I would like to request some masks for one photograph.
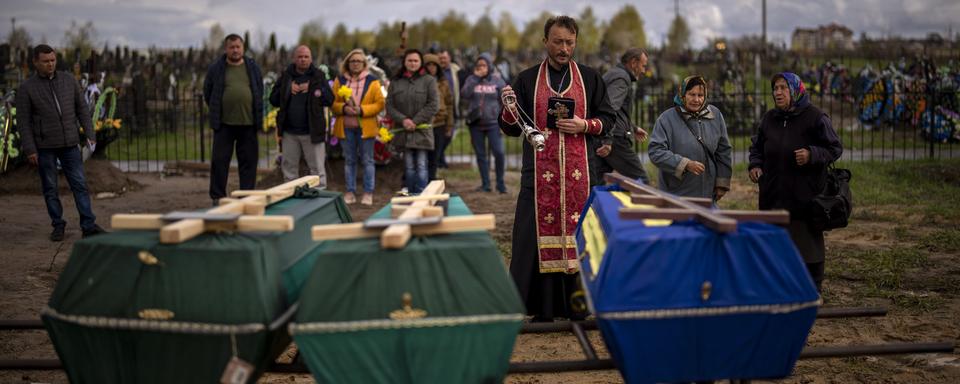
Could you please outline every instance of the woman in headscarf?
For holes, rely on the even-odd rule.
[[[702,76],[689,76],[682,82],[674,99],[675,106],[663,112],[658,118],[652,133],[648,149],[651,162],[660,169],[659,186],[662,190],[681,196],[691,197],[710,198],[716,201],[723,197],[730,188],[730,178],[732,174],[731,161],[732,148],[728,139],[726,126],[722,115],[717,108],[706,103],[706,82]]]
[[[356,202],[356,177],[358,158],[363,167],[363,193],[361,204],[372,205],[375,185],[374,143],[379,130],[377,116],[384,108],[385,102],[381,89],[380,79],[369,72],[365,52],[361,49],[354,49],[345,56],[340,69],[341,75],[335,79],[333,88],[335,97],[331,110],[336,117],[333,133],[341,140],[345,160],[344,169],[346,184],[345,202],[349,204]],[[341,91],[345,87],[350,91]]]
[[[404,149],[405,171],[405,181],[408,193],[419,194],[428,183],[427,153],[434,149],[433,122],[434,115],[439,111],[439,100],[436,79],[432,76],[428,75],[423,67],[423,56],[419,50],[409,48],[404,55],[403,66],[389,86],[386,106],[388,114],[393,121],[394,127],[402,129],[394,138],[394,145]]]
[[[788,232],[803,257],[809,272],[819,291],[822,283],[824,271],[824,239],[822,231],[811,227],[809,220],[809,206],[814,197],[823,191],[825,185],[827,166],[841,157],[843,149],[839,139],[827,115],[811,104],[803,83],[797,75],[789,72],[784,72],[773,76],[771,83],[776,108],[766,112],[761,121],[757,135],[753,139],[750,151],[749,178],[755,183],[759,183],[759,206],[760,210],[785,209],[790,212],[790,222]]]

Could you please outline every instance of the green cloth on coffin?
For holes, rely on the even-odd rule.
[[[289,199],[268,207],[265,215],[292,215],[295,219],[294,231],[285,233],[204,234],[181,244],[159,244],[159,231],[117,231],[77,242],[44,313],[43,320],[71,383],[217,383],[234,349],[230,334],[234,334],[238,357],[256,366],[255,379],[289,341],[282,324],[290,306],[313,265],[306,253],[317,245],[309,238],[312,225],[346,222],[352,220],[339,194],[328,192],[316,199]],[[139,312],[146,309],[158,309],[172,312],[172,319],[147,321],[140,318]],[[159,262],[150,266],[139,259],[141,251],[149,252]]]
[[[523,306],[495,243],[485,231],[464,233],[412,238],[403,250],[381,250],[379,238],[355,240],[329,241],[330,246],[312,251],[319,254],[312,276],[304,288],[296,322],[289,327],[304,360],[319,383],[457,383],[502,382],[507,370],[512,349],[522,321]],[[426,310],[426,317],[414,320],[390,320],[389,313],[402,307],[401,297],[406,291],[413,295],[412,308]],[[451,197],[448,216],[467,215],[470,211],[459,197]],[[390,217],[388,205],[373,216],[379,218]]]

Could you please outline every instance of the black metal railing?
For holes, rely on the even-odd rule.
[[[960,94],[956,85],[919,87],[906,83],[887,89],[871,88],[862,83],[836,88],[808,87],[811,102],[828,114],[844,146],[843,161],[936,159],[960,157],[960,132]],[[109,136],[112,142],[100,144],[104,148],[101,154],[125,171],[140,172],[160,172],[167,162],[209,162],[213,131],[209,129],[207,110],[199,86],[155,86],[134,84],[118,88],[116,108],[112,117],[120,120],[119,127]],[[760,118],[774,104],[770,92],[748,92],[742,90],[753,87],[711,83],[707,102],[716,106],[723,115],[733,149],[734,164],[748,161],[750,144]],[[658,116],[673,106],[674,93],[671,89],[642,86],[637,90],[632,118],[637,126],[652,131]],[[460,126],[445,154],[448,163],[475,164],[475,159],[468,128]],[[264,127],[260,131],[260,167],[269,168],[280,154],[274,128]],[[504,137],[507,168],[519,169],[523,144],[520,138]],[[643,157],[646,153],[646,143],[637,143],[637,150]],[[264,112],[267,125],[272,122],[267,108]],[[108,119],[106,107],[98,120]]]

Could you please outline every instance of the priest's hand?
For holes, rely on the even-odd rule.
[[[558,119],[556,124],[559,131],[563,133],[569,134],[573,134],[586,133],[587,121],[578,117],[574,115],[574,117],[570,119]]]
[[[511,86],[507,84],[502,90],[500,95],[501,99],[502,105],[506,107],[511,113],[516,114],[517,112],[516,99],[516,95]]]

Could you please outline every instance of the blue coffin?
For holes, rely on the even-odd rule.
[[[686,382],[699,380],[781,378],[790,374],[814,322],[820,298],[799,254],[785,229],[770,224],[741,222],[735,233],[719,234],[694,221],[628,220],[619,218],[619,208],[626,206],[642,207],[630,203],[629,193],[612,190],[617,187],[595,187],[584,209],[576,234],[582,267],[581,275],[590,305],[609,350],[627,383],[666,382]]]

